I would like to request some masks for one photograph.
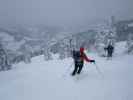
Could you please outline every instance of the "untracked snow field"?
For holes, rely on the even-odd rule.
[[[106,58],[98,57],[97,54],[93,53],[88,53],[87,55],[91,58],[96,60],[96,63],[101,72],[102,72],[103,76],[99,73],[97,72],[95,64],[87,63],[85,63],[82,73],[73,77],[70,75],[73,69],[73,60],[70,58],[62,60],[55,59],[50,61],[44,61],[44,57],[43,56],[39,56],[32,59],[32,63],[28,64],[21,63],[14,65],[13,69],[9,71],[1,72],[0,73],[0,100],[133,100],[133,55],[130,55],[124,54],[125,48],[124,43],[119,43],[116,47],[116,51],[112,59],[108,60]]]

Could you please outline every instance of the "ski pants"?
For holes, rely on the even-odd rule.
[[[84,63],[83,61],[79,62],[76,62],[75,60],[75,65],[72,75],[75,75],[76,73],[80,74],[82,70]]]
[[[112,53],[114,53],[112,51],[108,51],[108,57],[112,57]]]

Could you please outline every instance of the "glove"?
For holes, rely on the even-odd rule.
[[[95,63],[95,60],[90,60],[91,64],[92,62]]]

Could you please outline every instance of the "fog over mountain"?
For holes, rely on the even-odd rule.
[[[41,24],[46,25],[53,26],[70,27],[68,28],[76,27],[80,28],[84,27],[90,23],[94,23],[92,22],[96,20],[108,19],[109,17],[113,15],[116,16],[117,19],[126,19],[133,18],[133,15],[132,11],[133,7],[133,1],[131,0],[0,0],[0,27],[14,26],[23,25],[39,25]]]

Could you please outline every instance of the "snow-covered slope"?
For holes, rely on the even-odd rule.
[[[51,61],[46,61],[45,62],[43,56],[39,56],[32,59],[32,64],[28,64],[20,63],[16,65],[15,64],[13,69],[9,71],[5,72],[0,72],[0,100],[132,100],[133,98],[132,94],[133,92],[132,83],[133,85],[133,66],[132,68],[133,61],[132,63],[133,56],[131,55],[126,55],[122,53],[125,50],[116,48],[116,56],[114,56],[112,60],[107,60],[104,58],[98,57],[96,54],[90,53],[87,55],[94,59],[95,59],[97,64],[104,76],[105,77],[101,77],[100,75],[97,71],[94,64],[86,63],[85,64],[83,71],[80,76],[71,77],[70,74],[72,72],[73,68],[73,63],[71,58],[62,60],[55,59]],[[119,45],[123,46],[125,45],[121,43]]]

